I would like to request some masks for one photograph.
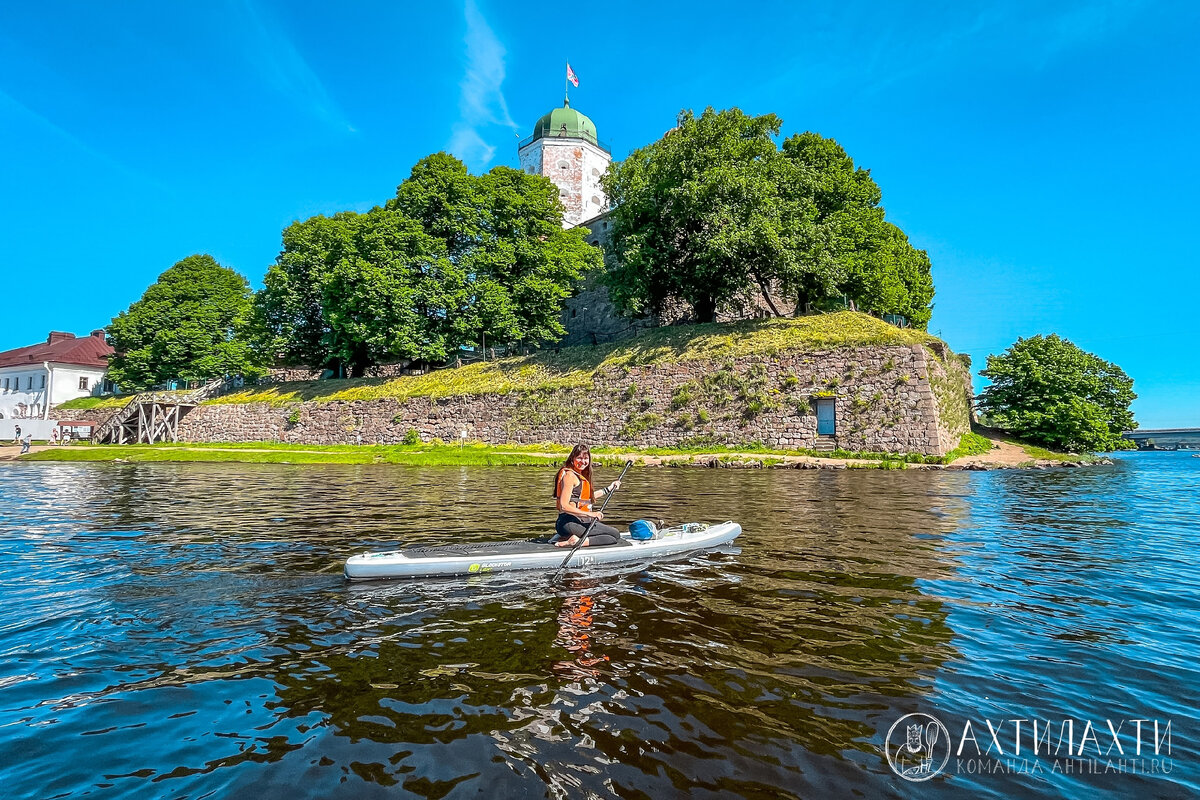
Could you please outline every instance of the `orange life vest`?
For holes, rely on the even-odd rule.
[[[559,472],[556,478],[556,498],[561,498],[562,492],[562,482],[565,472],[571,472],[579,479],[579,483],[573,488],[570,499],[575,506],[585,511],[591,511],[594,498],[590,483],[583,475],[567,467],[563,467]]]

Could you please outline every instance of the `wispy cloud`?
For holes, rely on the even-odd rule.
[[[35,111],[4,91],[0,88],[0,123],[8,125],[11,119],[19,121],[38,131],[44,143],[48,140],[56,140],[81,154],[92,161],[127,177],[159,189],[165,189],[164,184],[158,179],[143,173],[99,150],[43,115]]]
[[[1047,5],[1039,0],[1019,0],[1013,3],[978,6],[963,4],[917,12],[900,4],[870,17],[870,24],[860,25],[854,20],[863,15],[857,5],[826,12],[810,28],[811,43],[820,47],[797,47],[793,58],[777,66],[773,76],[762,85],[762,94],[767,97],[802,85],[813,93],[842,92],[847,79],[854,80],[854,90],[867,95],[883,93],[896,85],[983,60],[1006,64],[1010,70],[1042,71],[1077,50],[1119,36],[1131,20],[1145,11],[1145,0],[1065,0]],[[853,40],[846,37],[845,31],[853,31]]]
[[[264,15],[251,0],[242,0],[238,5],[248,24],[249,39],[247,43],[253,62],[276,90],[319,119],[336,128],[354,132],[354,128],[336,102],[327,91],[319,78],[278,23],[264,19]]]
[[[474,0],[465,0],[465,15],[467,28],[465,39],[467,62],[465,73],[460,83],[459,118],[453,127],[448,148],[471,167],[482,168],[489,164],[497,148],[484,135],[498,129],[507,133],[516,132],[518,126],[511,117],[501,89],[505,74],[505,49],[483,16]]]

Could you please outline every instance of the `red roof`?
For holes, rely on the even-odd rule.
[[[39,365],[43,362],[88,366],[102,368],[107,367],[108,357],[114,353],[113,348],[107,344],[103,331],[94,331],[90,336],[76,337],[71,333],[52,332],[45,343],[18,348],[0,353],[0,367],[26,366]]]

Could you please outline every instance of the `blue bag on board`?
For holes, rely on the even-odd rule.
[[[630,524],[630,535],[632,539],[639,540],[650,540],[655,538],[656,531],[656,527],[653,522],[646,520],[637,520]]]

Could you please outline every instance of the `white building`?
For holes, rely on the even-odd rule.
[[[45,343],[0,352],[0,419],[47,419],[49,408],[75,398],[112,392],[111,382],[105,380],[108,358],[114,351],[106,342],[104,330],[98,330],[85,337],[77,337],[72,333],[51,332]]]
[[[524,172],[546,176],[559,188],[560,198],[565,208],[563,227],[570,228],[608,211],[608,202],[599,181],[611,162],[611,152],[597,138],[595,125],[588,117],[571,108],[565,101],[564,106],[553,110],[539,119],[530,138],[523,140],[518,146],[519,162]]]

